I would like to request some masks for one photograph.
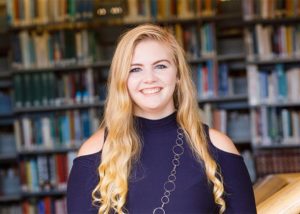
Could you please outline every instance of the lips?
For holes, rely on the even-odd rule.
[[[146,95],[150,94],[154,94],[159,92],[163,89],[159,87],[154,87],[156,88],[150,88],[142,89],[141,92]]]

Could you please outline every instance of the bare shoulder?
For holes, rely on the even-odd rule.
[[[92,154],[98,152],[102,150],[102,148],[104,140],[104,129],[102,128],[100,129],[99,129],[89,138],[82,144],[79,150],[77,155],[78,157],[81,156]]]
[[[214,146],[223,151],[235,154],[240,155],[234,144],[230,138],[226,135],[219,131],[215,129],[211,129],[210,127],[209,132],[210,139]]]

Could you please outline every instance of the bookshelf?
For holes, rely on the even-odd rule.
[[[57,204],[57,213],[63,213],[65,208],[65,190],[66,178],[76,152],[82,142],[98,127],[104,105],[107,75],[117,38],[125,29],[144,23],[151,22],[165,27],[172,32],[185,49],[198,92],[198,102],[207,124],[228,134],[242,153],[252,179],[282,170],[299,171],[296,167],[287,169],[283,167],[275,168],[276,162],[272,162],[273,170],[266,167],[266,163],[271,161],[270,157],[279,162],[290,156],[295,159],[300,141],[296,134],[283,125],[282,118],[287,121],[291,114],[293,123],[297,125],[297,117],[300,113],[298,96],[293,92],[290,96],[296,99],[288,100],[277,100],[278,96],[274,93],[271,97],[256,84],[261,84],[263,77],[266,82],[277,74],[290,73],[282,79],[296,79],[300,60],[299,11],[290,8],[299,8],[299,1],[285,1],[294,4],[268,5],[268,1],[240,0],[222,1],[195,0],[189,1],[151,1],[126,0],[108,1],[72,1],[62,0],[40,1],[8,1],[6,3],[6,19],[9,24],[5,28],[11,42],[9,60],[9,71],[0,70],[0,91],[9,91],[12,102],[11,112],[0,113],[0,130],[8,130],[15,135],[14,142],[17,152],[14,156],[0,156],[0,164],[11,162],[8,166],[18,172],[20,187],[19,194],[0,197],[0,210],[21,210],[25,212],[38,206],[46,207],[52,203]],[[268,123],[278,124],[277,136],[274,132],[271,138],[261,130],[268,130]],[[42,176],[36,175],[43,165],[47,165],[46,170]],[[299,83],[286,84],[287,88],[292,85],[299,88]],[[283,137],[283,133],[290,138],[287,142]],[[283,152],[286,156],[279,155],[282,149],[288,152]],[[268,115],[273,115],[272,120],[268,122]],[[267,8],[272,8],[276,13],[271,13]],[[62,163],[63,168],[59,168],[58,163]],[[9,203],[8,207],[2,204]],[[53,176],[60,173],[58,177]]]
[[[298,1],[283,1],[277,4],[270,1],[253,1],[249,0],[244,2],[245,42],[247,53],[246,63],[249,86],[249,100],[251,120],[251,128],[252,146],[256,159],[256,171],[259,176],[263,176],[271,173],[292,172],[298,172],[300,140],[299,118],[299,99],[300,65],[299,61],[300,41],[299,27],[300,15],[299,9],[300,5]],[[254,88],[258,90],[251,90]]]

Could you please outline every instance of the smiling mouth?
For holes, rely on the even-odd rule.
[[[163,89],[161,88],[152,88],[148,89],[145,89],[141,90],[142,93],[147,95],[150,94],[154,94],[159,92]]]

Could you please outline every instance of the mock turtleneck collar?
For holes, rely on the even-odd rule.
[[[167,116],[159,119],[149,119],[137,116],[135,118],[136,124],[143,130],[151,131],[158,130],[163,131],[167,129],[172,128],[175,126],[177,126],[176,116],[177,112],[176,111]]]

